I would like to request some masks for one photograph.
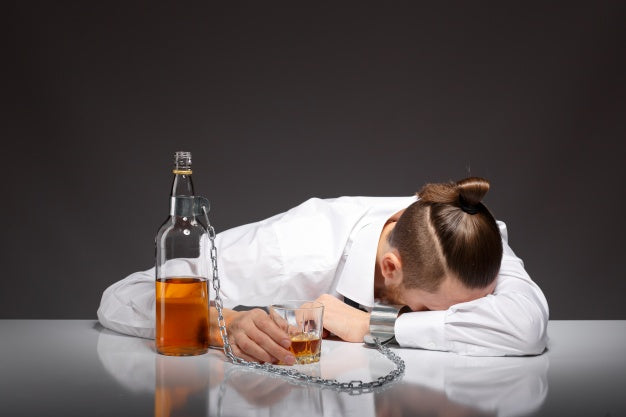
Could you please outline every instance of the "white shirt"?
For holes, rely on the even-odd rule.
[[[239,305],[264,306],[287,299],[314,299],[324,293],[349,298],[366,307],[374,305],[374,271],[377,247],[382,227],[391,216],[417,200],[413,197],[343,197],[332,199],[310,199],[295,208],[262,221],[227,230],[217,235],[218,265],[224,306],[231,308]],[[455,352],[466,355],[489,356],[540,354],[547,346],[548,305],[543,294],[524,269],[522,260],[516,256],[508,245],[505,223],[498,222],[503,240],[504,253],[494,293],[479,299],[455,305],[444,311],[411,312],[400,315],[395,326],[396,340],[402,346]],[[122,333],[149,338],[154,338],[155,292],[155,273],[152,269],[134,273],[112,285],[104,291],[98,313],[99,320],[103,326]]]

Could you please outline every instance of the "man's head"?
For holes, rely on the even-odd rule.
[[[383,298],[390,302],[408,305],[413,310],[444,310],[455,304],[483,297],[493,291],[503,252],[500,232],[494,218],[481,201],[489,189],[489,182],[480,178],[468,178],[455,183],[427,184],[418,193],[419,199],[407,208],[397,220],[388,236],[386,248],[378,260],[380,271],[384,279]]]

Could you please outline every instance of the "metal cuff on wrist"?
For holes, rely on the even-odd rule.
[[[370,333],[365,336],[364,339],[365,344],[369,346],[375,346],[376,344],[373,338],[378,338],[378,339],[382,345],[395,342],[395,321],[399,315],[406,311],[407,306],[397,305],[387,305],[376,303],[373,308],[370,314],[370,323],[369,327]]]

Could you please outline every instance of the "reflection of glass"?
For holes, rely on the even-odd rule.
[[[307,364],[318,362],[320,357],[322,339],[321,338],[323,326],[323,304],[318,302],[294,300],[270,306],[270,316],[281,328],[287,332],[291,340],[290,350],[294,355],[298,364]]]
[[[156,355],[156,377],[154,411],[154,417],[197,416],[205,416],[208,409],[208,403],[207,392],[209,384],[209,360],[195,361],[188,358]]]

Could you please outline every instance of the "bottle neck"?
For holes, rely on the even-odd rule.
[[[192,169],[174,169],[173,171],[174,175],[170,197],[170,216],[194,217],[194,191],[193,182],[191,177]]]

